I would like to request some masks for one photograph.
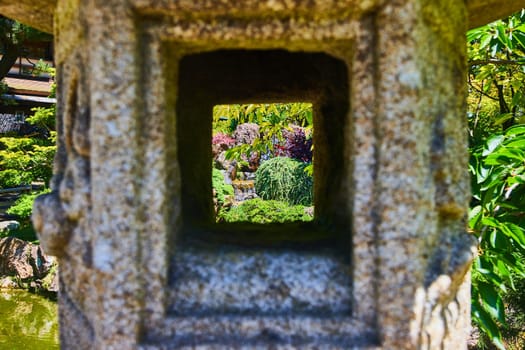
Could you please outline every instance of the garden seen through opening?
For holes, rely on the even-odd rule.
[[[212,143],[212,187],[215,221],[219,223],[243,222],[257,224],[304,222],[314,220],[313,181],[314,135],[312,103],[296,102],[294,103],[244,104],[216,105],[213,109]]]

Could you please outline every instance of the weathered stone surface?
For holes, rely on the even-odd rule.
[[[285,1],[59,0],[55,18],[58,90],[58,148],[51,194],[36,200],[33,219],[45,249],[60,257],[62,346],[67,349],[269,348],[372,349],[465,349],[469,326],[469,268],[475,243],[465,231],[469,196],[464,110],[466,61],[465,44],[458,40],[468,28],[469,9],[480,8],[489,1],[419,0],[365,1],[351,0]],[[309,101],[313,103],[315,130],[315,219],[303,232],[312,240],[295,240],[271,227],[248,227],[248,232],[267,232],[266,244],[246,249],[251,240],[237,233],[235,244],[220,236],[228,227],[214,226],[211,181],[211,109],[218,103]],[[496,5],[510,12],[512,0]]]
[[[177,315],[196,315],[205,316],[214,314],[223,315],[239,314],[244,315],[296,314],[318,315],[327,313],[344,316],[351,314],[351,276],[347,264],[340,258],[329,252],[274,252],[258,249],[242,250],[223,248],[219,254],[205,250],[193,249],[188,247],[185,252],[176,255],[172,277],[173,285],[170,289],[170,312]]]
[[[40,196],[35,202],[33,210],[33,223],[36,231],[40,233],[41,237],[40,241],[46,251],[55,256],[60,257],[63,253],[63,247],[68,243],[71,234],[65,214],[56,192],[51,193]],[[41,213],[45,210],[45,214]]]

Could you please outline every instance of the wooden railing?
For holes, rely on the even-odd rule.
[[[0,189],[0,194],[9,193],[25,192],[27,191],[29,192],[33,190],[33,185],[26,185],[24,186],[16,187],[14,188]]]

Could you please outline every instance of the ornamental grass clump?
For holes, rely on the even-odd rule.
[[[255,183],[255,189],[258,196],[266,200],[275,200],[287,202],[291,205],[298,205],[311,206],[313,202],[313,178],[305,169],[309,164],[285,157],[276,157],[262,163],[256,172]]]

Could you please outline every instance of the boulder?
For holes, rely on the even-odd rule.
[[[1,221],[0,224],[0,233],[6,232],[18,229],[20,227],[20,223],[17,221],[13,220],[10,220],[6,221]]]
[[[226,170],[230,169],[233,160],[230,160],[226,159],[226,151],[223,151],[219,153],[214,158],[214,167],[220,170]]]
[[[44,279],[51,271],[55,271],[56,259],[44,254],[40,246],[19,239],[14,237],[8,237],[0,239],[0,277],[5,276],[12,276],[22,281],[27,281],[31,280],[36,281]]]
[[[252,123],[244,123],[238,125],[233,135],[234,140],[235,138],[236,145],[247,144],[253,144],[254,141],[260,137],[259,125]]]

